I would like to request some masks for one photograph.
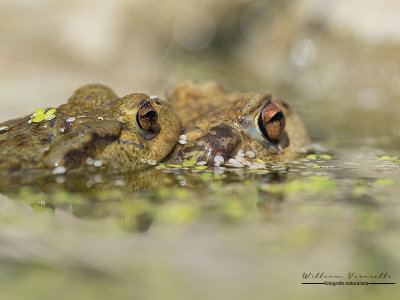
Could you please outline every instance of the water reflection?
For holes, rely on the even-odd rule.
[[[205,211],[212,211],[216,218],[239,222],[247,221],[258,222],[288,203],[305,202],[331,204],[340,201],[344,203],[377,207],[386,202],[390,203],[394,201],[388,194],[388,189],[393,191],[398,175],[399,164],[397,158],[385,157],[381,160],[376,157],[369,159],[369,169],[365,170],[365,165],[354,161],[356,157],[352,157],[352,161],[334,159],[328,154],[311,154],[307,157],[289,164],[269,165],[263,169],[225,168],[216,167],[212,169],[203,171],[187,167],[180,168],[160,166],[146,171],[120,174],[75,171],[59,176],[33,176],[30,181],[2,181],[1,192],[14,199],[21,200],[30,205],[36,212],[45,211],[51,212],[57,210],[67,211],[80,218],[98,219],[111,218],[123,229],[129,231],[147,231],[153,223],[191,223],[201,219]]]

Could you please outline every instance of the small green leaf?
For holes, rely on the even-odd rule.
[[[202,166],[196,166],[195,169],[198,170],[204,170],[208,168],[208,167],[204,165]]]
[[[380,157],[379,156],[379,160],[390,161],[396,161],[399,159],[396,157],[392,157],[385,155]]]
[[[316,160],[318,157],[318,155],[314,154],[309,154],[309,156],[308,154],[306,158],[312,160]]]
[[[375,184],[379,186],[390,186],[394,185],[394,180],[390,179],[376,179]]]
[[[38,123],[44,120],[45,119],[45,115],[43,114],[42,114],[35,116],[32,120],[32,122]]]
[[[56,109],[52,108],[54,109],[50,109],[44,114],[47,115],[51,115],[55,113],[56,111]]]
[[[189,161],[184,161],[182,164],[183,167],[191,167],[195,165],[196,163],[196,161],[194,160],[187,160]]]
[[[39,115],[44,114],[45,110],[44,112],[44,109],[40,108],[38,110],[37,108],[33,115],[35,116]]]
[[[167,167],[176,168],[182,168],[182,165],[172,164],[168,164]]]
[[[53,114],[49,115],[43,115],[45,116],[44,119],[45,120],[51,120],[55,118],[56,116]]]

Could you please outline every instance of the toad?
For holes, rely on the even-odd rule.
[[[48,169],[53,170],[53,174],[57,174],[86,165],[121,171],[142,169],[158,162],[165,158],[173,149],[181,132],[181,122],[170,103],[154,96],[136,93],[120,98],[109,88],[103,85],[91,84],[82,87],[75,91],[66,104],[62,105],[56,109],[39,109],[32,115],[0,123],[0,170],[10,172],[29,169]]]
[[[265,163],[272,163],[289,161],[294,159],[309,148],[310,140],[300,118],[290,107],[287,103],[265,92],[227,93],[218,85],[214,82],[203,82],[199,83],[189,80],[172,87],[167,93],[167,98],[175,108],[182,121],[185,132],[180,139],[180,144],[171,156],[170,162],[179,164],[188,160],[194,161],[198,164],[217,165],[226,165],[236,167],[242,167],[252,162]]]

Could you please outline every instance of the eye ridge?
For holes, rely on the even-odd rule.
[[[150,102],[148,99],[142,99],[142,100],[139,105],[139,109],[140,109],[144,106],[151,103]]]

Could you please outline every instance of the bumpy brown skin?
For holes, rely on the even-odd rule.
[[[181,122],[170,103],[159,99],[150,99],[148,95],[136,93],[120,98],[107,86],[93,84],[84,86],[75,91],[66,104],[60,106],[55,113],[55,119],[38,123],[28,123],[30,116],[4,122],[0,124],[0,128],[5,126],[9,129],[0,131],[0,171],[10,172],[29,169],[52,169],[60,165],[70,170],[85,165],[88,157],[102,161],[102,168],[115,169],[119,171],[144,169],[150,165],[141,162],[141,159],[159,161],[165,158],[173,149],[181,132]],[[136,118],[139,106],[143,100],[149,101],[157,112],[160,131],[156,134],[149,134],[138,126]],[[68,117],[75,117],[75,121],[67,122]]]
[[[206,161],[208,165],[214,165],[214,156],[221,155],[226,163],[231,158],[235,158],[239,150],[252,151],[256,155],[254,160],[258,158],[266,162],[279,162],[293,160],[309,147],[310,141],[306,131],[300,119],[285,102],[272,97],[270,94],[261,92],[239,93],[227,93],[214,82],[207,82],[197,83],[189,80],[176,85],[168,91],[167,98],[177,111],[182,121],[187,139],[187,144],[178,146],[169,160],[175,163],[180,163],[185,160]],[[284,114],[286,122],[285,130],[278,140],[273,142],[269,141],[257,127],[257,117],[269,101],[276,104]]]

